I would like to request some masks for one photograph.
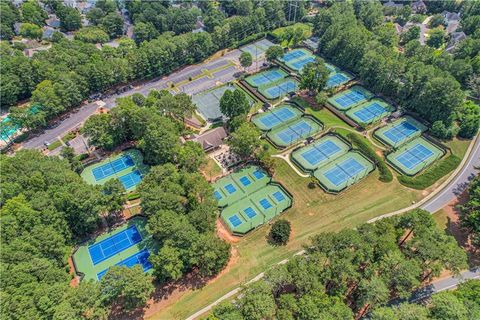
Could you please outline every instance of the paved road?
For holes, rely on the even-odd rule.
[[[471,153],[465,164],[461,170],[449,184],[440,192],[421,206],[421,208],[433,213],[444,207],[464,191],[468,186],[469,181],[474,178],[478,171],[476,168],[480,168],[480,138],[477,138]]]
[[[191,77],[198,76],[204,69],[211,70],[233,63],[237,65],[240,54],[240,50],[234,50],[222,56],[204,64],[188,66],[163,78],[145,83],[124,93],[113,95],[103,100],[105,107],[110,109],[116,106],[116,98],[127,96],[136,93],[140,93],[146,96],[153,88],[158,90],[168,88],[170,83],[178,83],[187,80]],[[81,126],[85,120],[93,114],[99,106],[94,102],[85,105],[80,108],[78,112],[72,113],[64,119],[54,128],[46,130],[23,143],[23,148],[34,149],[39,149],[44,147],[44,142],[52,142],[69,131]],[[217,85],[219,80],[224,83],[234,79],[234,74],[240,70],[236,67],[227,67],[223,70],[217,71],[216,74],[221,72],[220,80],[214,77],[210,78],[206,76],[178,86],[179,91],[189,94],[194,94],[211,88]]]
[[[427,286],[421,288],[413,292],[411,296],[407,299],[401,299],[395,300],[389,303],[389,305],[397,305],[403,302],[407,301],[411,303],[417,302],[428,299],[431,295],[447,290],[457,287],[461,283],[467,280],[474,279],[480,279],[480,267],[477,267],[461,272],[459,276],[450,277],[438,280]]]

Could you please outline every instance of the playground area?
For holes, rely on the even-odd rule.
[[[328,192],[337,193],[356,183],[367,176],[371,172],[375,169],[375,165],[358,151],[350,151],[314,171],[314,175],[317,179],[322,187]]]
[[[156,251],[157,245],[154,241],[148,234],[146,230],[146,219],[138,217],[131,219],[122,226],[100,236],[79,247],[72,257],[74,264],[76,273],[82,277],[82,280],[99,280],[107,273],[109,268],[113,266],[123,266],[132,267],[136,265],[140,265],[145,273],[152,269],[152,264],[147,260],[151,253]]]
[[[373,93],[360,86],[356,85],[346,90],[342,91],[331,97],[326,101],[340,111],[346,111],[367,101],[373,97]]]
[[[287,123],[275,128],[275,129],[268,132],[266,136],[272,143],[275,147],[280,148],[284,148],[315,134],[323,129],[323,125],[319,122],[309,117],[302,117],[298,119]]]
[[[129,149],[115,156],[106,159],[98,163],[86,167],[81,174],[81,177],[88,183],[102,185],[110,179],[115,178],[121,182],[127,192],[134,190],[141,181],[143,177],[148,171],[148,166],[143,164],[143,157],[140,151],[135,149]]]
[[[348,110],[345,113],[348,117],[357,123],[362,126],[366,126],[375,122],[376,122],[389,115],[395,110],[395,108],[383,100],[378,98],[373,98],[367,102],[355,107]]]
[[[266,112],[257,114],[252,118],[252,122],[262,131],[267,131],[275,128],[295,119],[299,118],[304,114],[298,108],[290,104],[282,104]]]
[[[387,161],[396,169],[402,173],[411,176],[415,175],[426,168],[444,155],[445,151],[441,149],[424,138],[422,137],[418,137],[404,144],[395,151],[387,155]]]
[[[204,119],[208,121],[213,122],[220,120],[224,117],[220,109],[220,100],[223,95],[227,91],[233,91],[237,89],[241,90],[246,96],[251,107],[256,101],[253,97],[238,86],[234,84],[230,83],[205,91],[201,92],[192,96],[192,100],[197,107],[198,111]]]
[[[253,166],[248,166],[220,179],[214,183],[214,195],[219,202],[219,207],[223,208],[221,216],[223,222],[233,234],[239,235],[243,235],[261,225],[267,222],[287,209],[292,205],[292,198],[286,190],[280,185],[271,181],[271,177],[259,167]]]
[[[255,60],[259,60],[263,58],[267,49],[275,44],[266,39],[262,39],[260,40],[249,44],[242,47],[240,47],[240,51],[245,52],[247,52],[251,54],[253,59]]]
[[[327,134],[309,145],[298,149],[292,152],[290,156],[293,162],[304,172],[311,172],[346,153],[350,150],[350,146],[344,139],[337,135],[331,134]]]
[[[398,148],[408,141],[417,137],[427,130],[427,127],[418,121],[413,118],[409,116],[405,116],[379,129],[374,132],[374,136],[379,140],[386,145],[394,148]]]

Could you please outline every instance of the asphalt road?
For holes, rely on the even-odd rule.
[[[170,83],[178,83],[194,76],[201,74],[203,69],[212,70],[224,66],[232,62],[238,65],[238,60],[241,53],[240,50],[234,50],[224,55],[208,62],[208,63],[196,65],[191,65],[160,79],[150,81],[121,94],[115,94],[103,100],[105,107],[110,109],[116,106],[116,99],[120,97],[128,96],[134,93],[140,93],[146,96],[153,89],[158,90],[168,88]],[[43,149],[45,141],[50,143],[72,130],[81,126],[85,120],[93,114],[98,107],[97,102],[92,102],[84,105],[79,108],[77,112],[68,114],[63,120],[60,120],[54,128],[47,129],[33,137],[23,143],[23,147],[29,149]],[[225,83],[234,79],[234,74],[240,71],[237,67],[229,67],[216,73],[221,73],[221,79],[205,77],[184,84],[177,87],[180,92],[184,92],[188,94],[194,94],[214,87],[218,85],[218,81]]]
[[[461,171],[456,176],[446,187],[435,196],[422,205],[421,208],[430,212],[433,213],[444,207],[462,193],[468,186],[470,180],[474,178],[478,171],[476,168],[480,168],[480,138],[477,138],[474,146],[470,155]]]

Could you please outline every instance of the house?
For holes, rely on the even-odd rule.
[[[445,24],[446,22],[447,24],[452,21],[460,21],[460,15],[457,13],[453,13],[446,11],[444,11],[441,13],[445,20]]]
[[[43,30],[42,39],[46,40],[50,40],[52,38],[53,34],[56,30],[55,29],[51,27],[46,26],[42,28],[44,29]]]
[[[51,45],[47,45],[49,46],[43,46],[34,48],[26,49],[23,52],[25,56],[29,58],[33,57],[34,54],[41,51],[45,51],[50,49],[51,47]]]
[[[426,4],[422,1],[416,1],[411,4],[412,11],[415,13],[426,13],[427,9],[427,8]]]
[[[192,141],[194,141],[201,144],[204,151],[207,152],[212,151],[218,148],[223,144],[223,140],[227,137],[227,133],[223,127],[219,127],[212,130],[206,132],[193,138]]]
[[[18,35],[20,34],[20,30],[22,25],[23,25],[23,23],[18,22],[14,23],[14,26],[13,26],[15,34]]]
[[[52,14],[53,15],[49,15],[49,17],[46,21],[46,25],[53,28],[60,28],[61,22],[56,15]]]
[[[452,53],[458,44],[458,43],[467,38],[466,34],[463,32],[453,32],[451,35],[451,37],[446,49],[444,50],[448,52],[448,53]]]
[[[391,0],[383,4],[384,7],[397,9],[397,8],[399,9],[403,7],[403,4],[399,3],[398,4],[393,1],[391,1]]]

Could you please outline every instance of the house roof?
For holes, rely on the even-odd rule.
[[[60,26],[60,19],[59,19],[54,15],[50,15],[48,19],[46,21],[46,25],[47,25],[54,28],[59,28]]]
[[[42,39],[50,39],[52,37],[55,30],[53,28],[49,27],[44,27],[43,30]]]
[[[446,11],[443,11],[442,14],[447,21],[460,21],[460,15],[458,13],[454,13]]]
[[[223,144],[223,139],[227,138],[227,133],[223,127],[219,127],[212,130],[206,132],[198,136],[191,140],[201,144],[204,150],[207,150],[218,147]]]
[[[393,1],[389,1],[385,3],[384,4],[385,7],[390,7],[399,8],[403,7],[403,4],[399,3],[398,4]]]

